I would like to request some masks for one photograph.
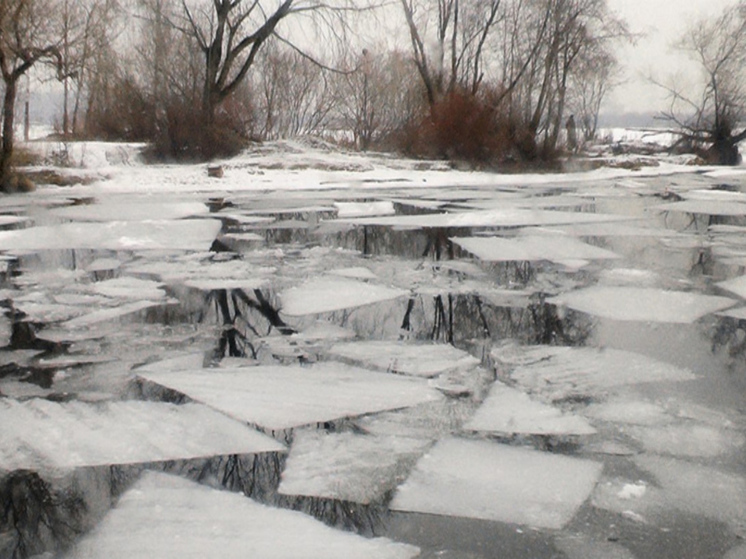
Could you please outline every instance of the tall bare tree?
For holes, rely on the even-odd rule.
[[[457,88],[475,93],[484,77],[483,69],[486,44],[500,17],[503,0],[400,0],[409,33],[413,58],[426,91],[429,104],[434,105],[444,94],[452,92]]]
[[[671,100],[669,109],[663,113],[663,118],[677,125],[683,139],[699,146],[708,146],[705,154],[713,163],[726,164],[737,164],[741,158],[737,144],[746,138],[746,129],[743,122],[746,115],[746,13],[746,1],[742,0],[726,9],[715,18],[703,18],[693,24],[677,46],[690,56],[699,68],[700,80],[692,91],[685,91],[676,86],[664,86],[669,91]]]
[[[35,65],[42,62],[51,61],[60,69],[62,64],[61,44],[59,31],[55,18],[59,13],[59,8],[53,4],[52,0],[0,0],[0,70],[5,87],[2,116],[2,144],[0,148],[0,189],[7,191],[12,190],[15,185],[11,165],[11,160],[14,149],[14,123],[16,98],[20,79]]]

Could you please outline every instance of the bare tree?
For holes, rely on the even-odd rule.
[[[4,84],[2,143],[0,147],[0,188],[5,191],[13,190],[16,186],[11,167],[11,160],[14,148],[14,129],[15,105],[19,81],[35,64],[52,60],[60,69],[62,57],[60,47],[59,33],[56,33],[54,17],[59,13],[58,8],[52,4],[51,0],[0,0],[0,69]]]
[[[483,71],[485,48],[490,35],[496,27],[500,17],[502,0],[400,0],[409,33],[413,58],[426,91],[428,102],[432,106],[445,94],[454,91],[457,87],[475,94],[484,77]]]
[[[717,18],[704,18],[696,22],[687,32],[678,46],[694,60],[700,71],[700,84],[691,94],[675,86],[664,86],[670,93],[670,107],[661,117],[678,126],[682,139],[690,142],[696,146],[709,146],[703,153],[711,162],[722,164],[737,164],[740,160],[738,143],[746,138],[746,130],[742,121],[746,115],[746,91],[744,87],[746,55],[746,4],[743,0],[726,9]]]
[[[300,52],[301,48],[289,42],[286,37],[279,34],[281,22],[289,18],[297,19],[307,15],[336,13],[340,15],[339,21],[342,26],[341,16],[363,9],[360,2],[349,0],[333,0],[329,1],[315,0],[214,0],[208,4],[182,0],[184,21],[177,26],[197,43],[204,57],[204,79],[202,97],[202,113],[208,125],[213,121],[217,107],[233,93],[246,78],[256,61],[258,53],[273,38],[280,38]]]

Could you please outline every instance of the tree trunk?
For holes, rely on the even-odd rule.
[[[5,89],[3,109],[2,146],[0,146],[0,189],[5,192],[12,190],[12,173],[11,162],[14,146],[14,128],[15,106],[17,87],[17,77],[13,76],[5,82]]]

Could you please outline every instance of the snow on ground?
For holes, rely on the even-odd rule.
[[[180,559],[187,557],[238,559],[246,556],[285,559],[408,559],[419,555],[419,549],[382,538],[370,539],[333,529],[299,512],[271,508],[257,503],[241,495],[213,489],[176,477],[147,471],[134,487],[122,496],[115,507],[98,526],[66,555],[66,559],[120,558],[147,557],[155,559]]]

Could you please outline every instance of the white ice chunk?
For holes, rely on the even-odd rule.
[[[198,557],[202,559],[243,559],[247,557],[282,559],[411,559],[419,554],[418,548],[382,538],[367,539],[352,533],[335,530],[299,512],[273,508],[255,502],[239,494],[216,490],[184,479],[155,472],[145,472],[140,480],[124,494],[99,525],[67,554],[66,559],[131,559],[139,556],[157,559],[183,559],[187,557]]]
[[[341,277],[364,280],[373,280],[378,279],[378,276],[369,269],[364,267],[354,267],[350,268],[346,268],[331,270],[328,273],[332,275]]]
[[[488,442],[447,439],[439,442],[418,463],[412,475],[398,490],[390,508],[394,510],[483,519],[550,529],[560,529],[568,522],[593,490],[603,467],[600,463]]]
[[[528,346],[518,348],[514,347],[496,348],[491,354],[494,361],[508,366],[515,365],[509,376],[524,388],[554,400],[576,395],[584,396],[602,394],[612,388],[624,385],[652,382],[692,380],[696,378],[690,371],[635,353],[608,348],[602,349],[583,347]]]
[[[465,425],[465,429],[494,433],[515,434],[552,435],[560,436],[568,435],[590,435],[597,431],[582,417],[564,413],[558,408],[531,399],[526,393],[497,381],[492,387],[487,398],[471,420]]]
[[[715,200],[694,199],[652,206],[650,210],[679,212],[695,214],[729,216],[742,216],[746,215],[746,203],[742,203],[734,200]]]
[[[336,221],[359,225],[373,225],[409,228],[447,228],[470,227],[515,227],[543,225],[553,225],[620,221],[630,219],[624,216],[606,214],[541,210],[533,210],[514,208],[499,208],[489,210],[452,213],[354,218],[341,218]]]
[[[532,235],[513,238],[487,237],[451,238],[453,242],[484,261],[495,262],[548,260],[554,262],[600,259],[610,259],[619,258],[613,252],[593,246],[566,235],[547,236],[543,235]]]
[[[393,341],[354,341],[333,345],[329,351],[329,355],[335,358],[375,369],[414,376],[431,377],[450,371],[473,369],[481,362],[466,352],[447,344],[411,344]]]
[[[113,200],[86,205],[75,205],[52,209],[50,213],[56,216],[77,221],[93,221],[102,222],[125,221],[168,220],[204,215],[210,212],[205,203],[197,202],[167,202],[155,200],[149,200],[145,202],[140,202]]]
[[[639,425],[658,425],[671,422],[673,418],[667,414],[665,408],[657,404],[636,400],[621,400],[594,404],[587,407],[583,413],[587,416],[609,422]]]
[[[85,270],[92,273],[116,270],[120,268],[122,264],[120,260],[112,258],[100,258],[95,260],[85,267]]]
[[[353,280],[321,278],[311,280],[300,286],[291,288],[281,294],[281,313],[290,316],[298,316],[325,313],[387,301],[408,295],[408,291]]]
[[[58,225],[34,227],[18,231],[0,231],[0,250],[13,251],[31,251],[77,249],[140,250],[157,250],[162,249],[185,250],[208,250],[221,229],[221,221],[211,219],[189,219],[191,220],[127,222],[118,221],[105,223],[66,223]]]
[[[734,305],[735,301],[728,298],[688,292],[672,291],[650,288],[614,287],[595,286],[570,292],[548,299],[553,304],[565,306],[578,311],[614,320],[627,321],[639,321],[669,323],[691,323],[708,314],[723,310]]]
[[[442,397],[421,379],[368,371],[334,363],[318,363],[311,367],[262,366],[237,369],[201,370],[140,374],[144,379],[180,392],[236,418],[261,427],[277,430],[312,424],[386,410],[403,408],[430,401],[438,400]]]
[[[100,309],[77,317],[60,324],[61,328],[71,329],[84,328],[102,322],[114,320],[149,308],[173,303],[173,301],[137,301],[116,307]]]
[[[66,468],[115,464],[128,464],[233,454],[240,454],[282,451],[284,447],[276,441],[202,405],[195,404],[175,405],[157,402],[128,401],[110,402],[96,405],[79,402],[57,403],[42,399],[34,399],[22,402],[6,399],[0,399],[0,470]]]
[[[357,217],[372,216],[395,215],[394,203],[390,201],[378,201],[376,202],[335,202],[334,205],[337,209],[337,213],[338,217]]]
[[[93,288],[96,292],[108,297],[117,298],[143,300],[158,300],[166,297],[166,293],[163,288],[163,284],[159,282],[132,277],[121,277],[93,283]]]
[[[312,496],[367,504],[380,501],[403,480],[417,459],[432,442],[428,441],[401,437],[380,437],[369,435],[359,435],[347,432],[330,434],[318,430],[304,431],[296,432],[282,477],[279,489],[280,494]]]

